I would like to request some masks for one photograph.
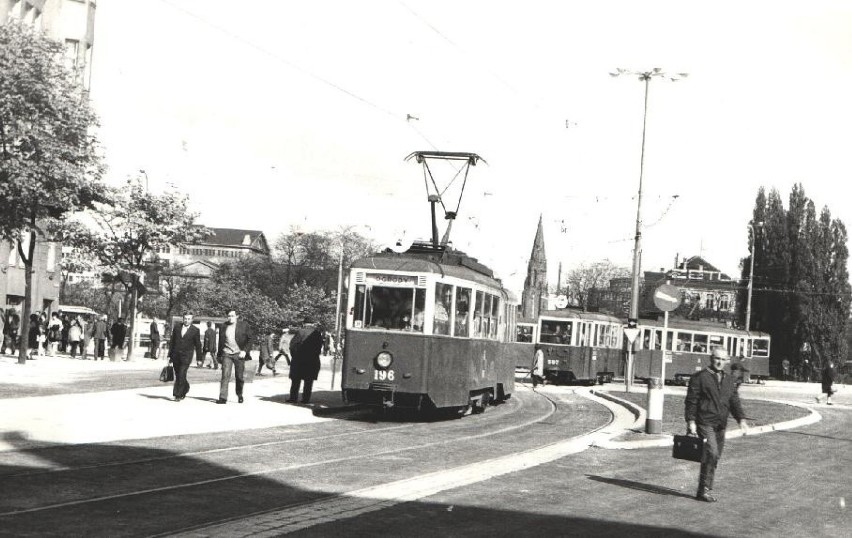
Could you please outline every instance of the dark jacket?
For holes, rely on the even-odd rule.
[[[150,338],[152,342],[159,343],[161,338],[159,331],[159,327],[156,321],[152,321],[149,326],[150,330]]]
[[[205,330],[203,344],[204,352],[210,352],[214,356],[216,356],[216,330],[212,327]]]
[[[745,418],[738,394],[735,378],[731,374],[723,373],[721,383],[717,382],[716,373],[709,368],[705,368],[690,378],[685,405],[685,415],[687,421],[694,421],[698,424],[711,426],[727,424],[729,412],[739,421]]]
[[[290,342],[290,347],[291,361],[289,373],[289,378],[302,380],[307,379],[316,380],[320,369],[320,353],[322,349],[322,332],[316,326],[308,326],[299,330]]]
[[[111,336],[111,345],[114,347],[123,347],[124,343],[126,337],[127,327],[124,323],[119,323],[117,320],[112,326],[110,330]]]
[[[199,329],[196,326],[192,325],[187,329],[185,335],[181,336],[182,328],[182,324],[173,328],[169,350],[169,359],[173,362],[192,362],[194,352],[199,360],[202,356],[202,349]]]
[[[245,359],[250,360],[249,354],[251,347],[252,333],[247,323],[238,319],[236,323],[235,334],[235,338],[237,345],[241,351],[245,351],[246,353]],[[223,357],[224,353],[227,323],[226,323],[219,326],[219,333],[217,357]]]
[[[836,370],[833,368],[826,365],[822,371],[821,383],[822,387],[822,393],[829,394],[833,393],[832,385],[835,381],[836,377]]]

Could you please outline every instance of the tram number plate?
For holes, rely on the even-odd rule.
[[[374,370],[374,380],[381,381],[393,381],[395,377],[394,370]]]
[[[557,358],[556,360],[552,359],[548,359],[547,362],[548,366],[557,366],[559,365],[559,361]]]

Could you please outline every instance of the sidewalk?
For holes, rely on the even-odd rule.
[[[92,373],[151,371],[151,383],[148,387],[44,396],[0,399],[0,451],[58,444],[103,443],[135,439],[232,431],[236,427],[243,429],[265,428],[324,421],[321,410],[331,411],[345,406],[340,395],[340,372],[335,377],[335,390],[331,390],[331,358],[325,358],[318,380],[314,384],[314,392],[311,406],[285,403],[290,385],[286,370],[274,377],[269,373],[244,386],[245,404],[237,403],[233,378],[230,384],[230,397],[227,405],[215,405],[219,390],[219,382],[193,382],[193,367],[189,373],[191,388],[187,398],[180,402],[174,402],[172,396],[173,383],[159,383],[158,373],[166,363],[162,360],[140,359],[128,362],[86,361],[64,357],[42,357],[19,366],[16,358],[4,354],[0,359],[0,376],[5,384],[44,385],[73,383],[75,379],[91,378]],[[192,420],[176,420],[183,413]],[[252,361],[249,367],[256,368],[258,362]]]

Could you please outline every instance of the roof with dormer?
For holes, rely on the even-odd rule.
[[[262,231],[256,230],[235,229],[227,228],[208,228],[212,233],[203,239],[195,242],[193,244],[257,250],[269,255],[270,250],[265,236]]]

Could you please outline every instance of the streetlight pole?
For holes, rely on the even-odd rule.
[[[745,322],[745,330],[750,332],[751,305],[752,301],[753,282],[755,251],[755,245],[756,227],[759,228],[763,226],[763,222],[758,222],[750,225],[751,230],[750,253],[751,253],[749,281],[748,283],[747,306]]]
[[[149,180],[148,175],[145,169],[140,169],[139,171],[145,178],[145,182],[146,192],[149,191]]]
[[[631,297],[628,324],[628,328],[635,328],[638,320],[639,286],[641,267],[641,213],[642,191],[644,172],[644,159],[646,136],[647,115],[650,80],[655,77],[667,78],[673,82],[689,76],[687,73],[668,74],[663,72],[660,67],[649,71],[636,71],[619,68],[614,72],[609,73],[613,77],[618,77],[624,75],[632,75],[637,76],[639,80],[644,82],[644,94],[643,123],[640,162],[639,187],[637,197],[637,211],[634,242],[631,288]],[[626,388],[629,393],[632,383],[633,370],[632,351],[632,344],[628,348],[629,354],[627,371],[625,376]]]

